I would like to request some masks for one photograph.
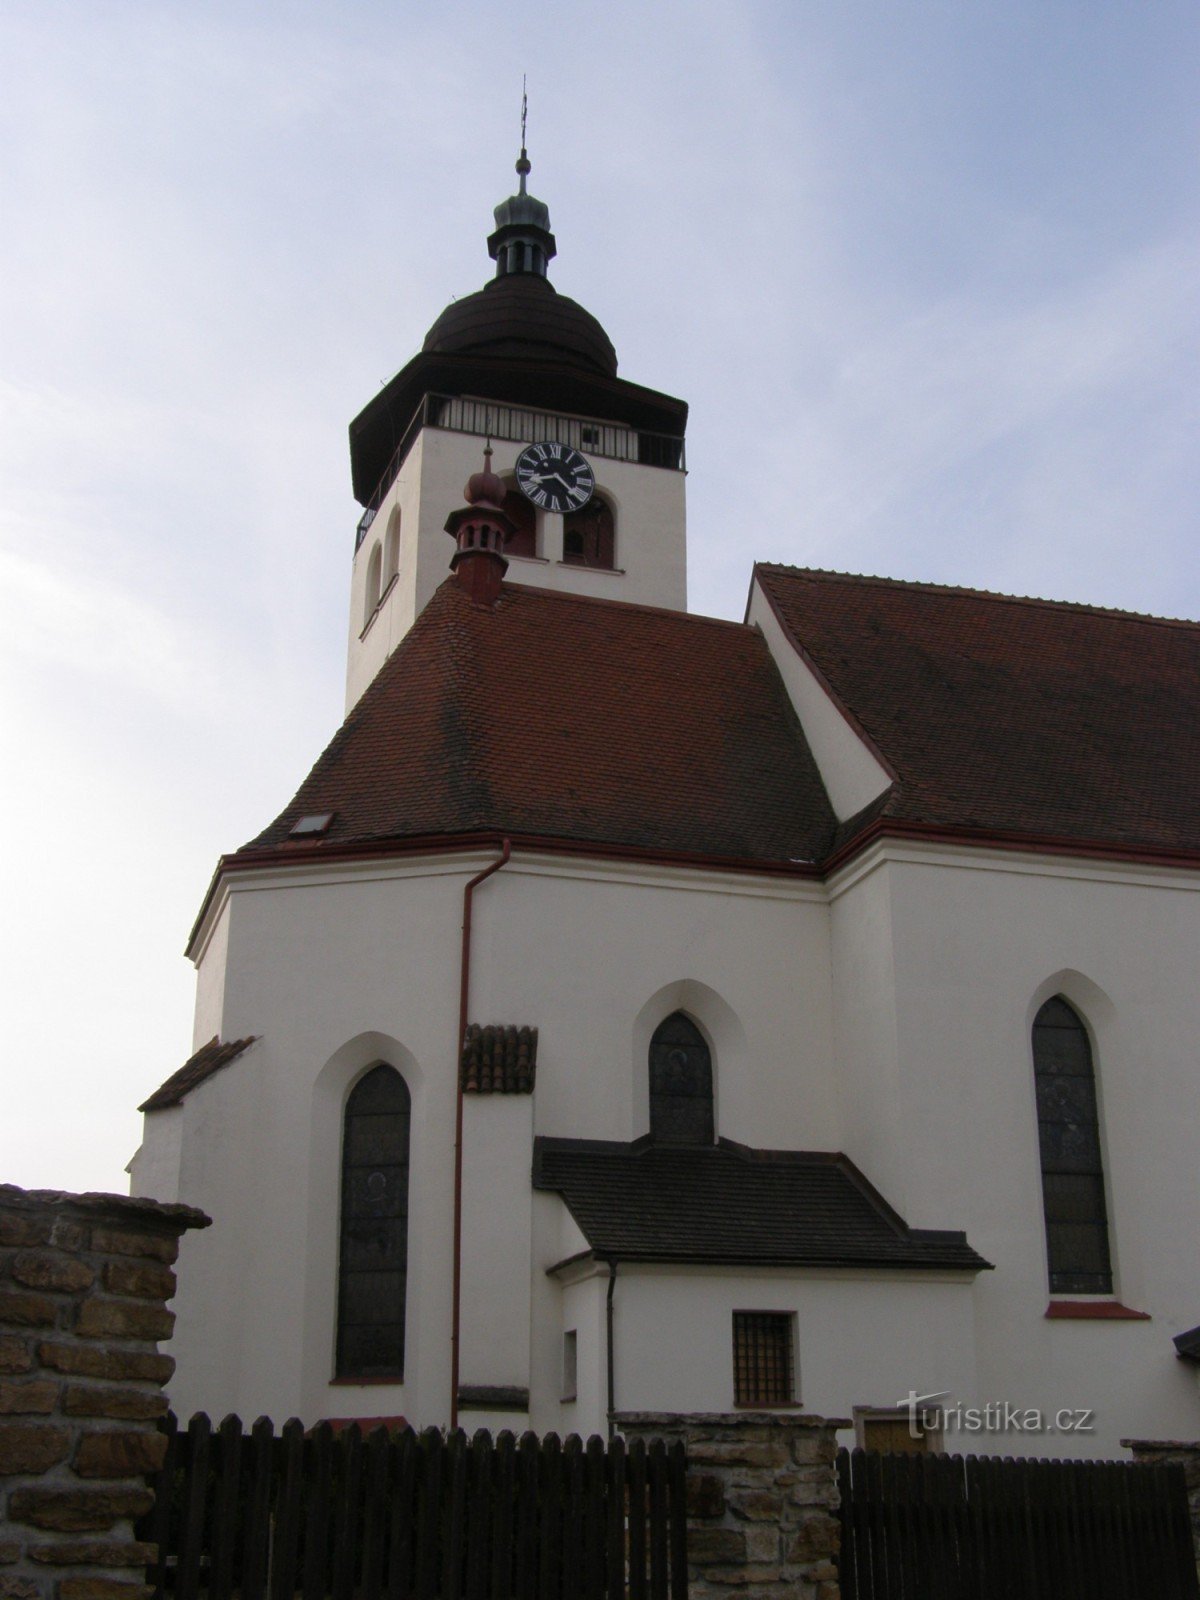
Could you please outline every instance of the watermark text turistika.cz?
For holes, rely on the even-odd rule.
[[[1065,1408],[1050,1412],[1034,1407],[1025,1407],[1006,1401],[992,1401],[981,1406],[947,1405],[942,1403],[949,1395],[949,1390],[920,1394],[911,1390],[899,1405],[907,1411],[910,1438],[916,1439],[935,1431],[970,1434],[990,1433],[1064,1434],[1094,1431],[1094,1410],[1090,1408]]]

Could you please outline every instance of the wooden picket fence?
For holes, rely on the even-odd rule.
[[[685,1456],[682,1444],[633,1441],[525,1436],[376,1430],[364,1438],[356,1425],[338,1431],[323,1423],[309,1432],[293,1419],[277,1435],[269,1419],[259,1419],[247,1434],[237,1417],[227,1417],[215,1430],[207,1416],[198,1413],[184,1431],[168,1416],[166,1459],[154,1479],[156,1506],[140,1525],[139,1536],[158,1545],[159,1557],[147,1574],[154,1600],[435,1600],[687,1600]]]
[[[1200,1596],[1184,1475],[1179,1465],[919,1455],[884,1455],[842,1450],[836,1459],[841,1493],[842,1540],[839,1570],[842,1600],[1153,1600],[1196,1600]]]

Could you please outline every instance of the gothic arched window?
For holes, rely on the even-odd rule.
[[[382,582],[384,587],[398,574],[399,563],[401,528],[401,511],[398,505],[393,509],[388,522],[383,563]]]
[[[1040,1008],[1032,1028],[1043,1197],[1050,1291],[1062,1293],[1112,1293],[1112,1277],[1100,1133],[1092,1055],[1088,1034],[1079,1016],[1062,997],[1052,998]]]
[[[404,1368],[410,1120],[410,1095],[402,1076],[391,1067],[382,1063],[369,1070],[353,1088],[346,1105],[343,1128],[336,1373],[338,1377],[402,1377]]]
[[[649,1054],[650,1098],[650,1130],[653,1140],[662,1143],[697,1145],[712,1145],[714,1137],[712,1062],[708,1047],[694,1023],[681,1012],[674,1012],[660,1024],[652,1037]]]
[[[377,540],[369,554],[364,597],[364,628],[370,621],[380,601],[382,584],[382,546]]]
[[[615,523],[612,508],[598,491],[580,510],[568,513],[564,518],[564,533],[563,559],[565,563],[612,570],[615,564]]]

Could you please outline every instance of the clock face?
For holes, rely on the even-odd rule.
[[[591,499],[595,486],[594,474],[588,461],[577,449],[559,442],[546,442],[527,446],[517,458],[515,471],[519,488],[534,504],[546,510],[562,513],[580,509]]]

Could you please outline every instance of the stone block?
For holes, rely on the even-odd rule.
[[[41,1590],[36,1580],[8,1573],[0,1573],[0,1600],[41,1600]]]
[[[42,1215],[32,1215],[0,1208],[0,1246],[32,1246],[49,1242],[51,1229],[50,1217]]]
[[[92,1229],[92,1249],[97,1253],[148,1258],[171,1266],[176,1261],[178,1252],[178,1239],[153,1233],[98,1226]]]
[[[31,1546],[28,1551],[30,1559],[44,1565],[60,1566],[79,1565],[130,1568],[144,1568],[155,1556],[157,1547],[153,1544],[129,1540],[113,1541],[88,1540],[84,1541],[62,1541],[47,1545]]]
[[[38,1356],[42,1366],[65,1374],[121,1380],[140,1380],[164,1385],[174,1372],[175,1362],[171,1356],[151,1352],[111,1349],[96,1345],[84,1345],[62,1342],[43,1341],[38,1348]]]
[[[16,1374],[30,1371],[33,1366],[33,1358],[26,1340],[18,1335],[0,1335],[0,1374]]]
[[[717,1474],[689,1472],[686,1480],[687,1498],[687,1513],[690,1518],[715,1518],[721,1516],[725,1509],[724,1487],[721,1479]]]
[[[735,1517],[744,1520],[762,1521],[767,1520],[777,1521],[782,1510],[780,1494],[760,1489],[736,1489],[728,1495],[728,1508]]]
[[[81,1221],[65,1217],[57,1217],[53,1223],[50,1241],[61,1250],[74,1253],[82,1252],[87,1248],[89,1241],[88,1226]]]
[[[724,1528],[709,1527],[688,1529],[688,1558],[691,1565],[707,1566],[717,1563],[741,1564],[745,1558],[745,1535],[741,1530]]]
[[[113,1431],[89,1433],[80,1439],[73,1463],[76,1474],[85,1478],[114,1478],[139,1477],[160,1468],[168,1443],[164,1434],[148,1432]]]
[[[12,1326],[39,1327],[51,1327],[55,1325],[57,1309],[54,1301],[42,1294],[23,1290],[3,1289],[0,1293],[0,1323]]]
[[[837,1445],[832,1432],[807,1431],[794,1435],[792,1442],[792,1457],[798,1464],[821,1463],[831,1463],[835,1460]]]
[[[13,1564],[19,1560],[21,1555],[21,1545],[15,1541],[2,1541],[0,1545],[0,1566]]]
[[[124,1337],[152,1341],[170,1338],[175,1322],[175,1315],[156,1305],[92,1298],[84,1301],[79,1309],[76,1330],[81,1337],[90,1338]]]
[[[40,1251],[24,1251],[13,1258],[12,1275],[15,1280],[29,1288],[65,1293],[78,1293],[91,1286],[95,1279],[95,1268],[73,1256]]]
[[[66,1532],[105,1531],[116,1521],[142,1516],[151,1509],[155,1498],[149,1489],[138,1487],[108,1488],[31,1487],[15,1489],[9,1497],[9,1516],[12,1521],[50,1530]]]
[[[742,1466],[769,1470],[785,1467],[790,1464],[790,1456],[786,1443],[745,1441],[715,1441],[700,1439],[688,1443],[688,1458],[691,1463],[702,1466],[725,1467]]]
[[[168,1410],[166,1396],[156,1390],[102,1387],[83,1384],[68,1384],[64,1393],[62,1406],[63,1414],[90,1417],[104,1417],[125,1420],[145,1420],[157,1418]]]
[[[708,1582],[736,1587],[740,1590],[754,1584],[778,1584],[782,1576],[782,1569],[777,1564],[746,1564],[702,1570],[702,1577]]]
[[[71,1434],[66,1428],[36,1423],[0,1423],[0,1475],[41,1473],[65,1459],[70,1446]]]
[[[781,1552],[780,1531],[776,1523],[754,1525],[745,1529],[746,1551],[746,1560],[751,1563],[775,1563],[780,1560]]]
[[[826,1559],[835,1554],[840,1545],[840,1526],[832,1515],[818,1515],[805,1522],[792,1536],[785,1554],[785,1559],[790,1563],[802,1564]]]
[[[61,1580],[58,1586],[58,1600],[149,1600],[153,1593],[153,1587],[139,1582],[96,1577],[72,1577]]]
[[[176,1277],[173,1271],[155,1261],[116,1259],[106,1263],[103,1270],[104,1287],[113,1294],[163,1302],[172,1298],[176,1289]]]
[[[0,1414],[48,1414],[53,1411],[58,1397],[59,1386],[56,1381],[36,1380],[14,1381],[0,1380]]]

